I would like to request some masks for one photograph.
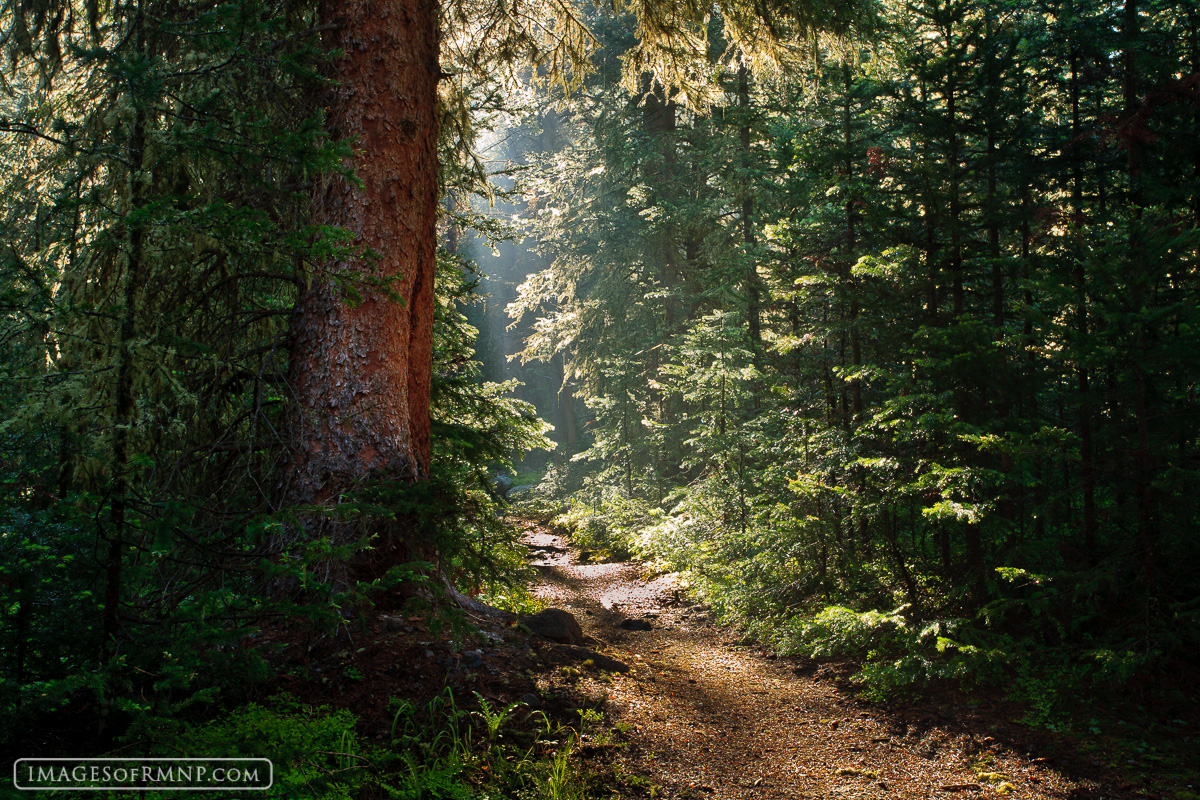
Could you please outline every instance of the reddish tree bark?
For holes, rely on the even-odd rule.
[[[430,390],[438,177],[436,95],[439,74],[436,0],[321,0],[321,25],[331,26],[323,44],[342,53],[330,66],[335,79],[325,98],[328,131],[334,139],[350,142],[355,151],[350,163],[361,183],[359,187],[339,176],[328,177],[314,192],[315,223],[349,229],[371,256],[328,265],[331,273],[350,278],[385,279],[399,300],[379,286],[361,285],[362,303],[350,303],[331,276],[323,272],[300,297],[291,332],[290,383],[296,399],[294,474],[287,494],[293,502],[327,503],[348,485],[372,475],[415,480],[428,475],[430,454]]]

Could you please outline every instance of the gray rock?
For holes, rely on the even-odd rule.
[[[554,608],[548,608],[534,615],[528,615],[520,617],[520,622],[525,625],[536,634],[549,640],[572,645],[580,645],[583,640],[583,632],[576,618],[569,612]]]
[[[631,631],[648,631],[652,630],[652,626],[649,621],[642,619],[628,619],[628,618],[617,624],[620,628]]]
[[[494,478],[493,483],[493,487],[499,496],[504,499],[508,500],[508,495],[514,484],[514,480],[512,476],[505,473],[501,473]]]
[[[468,669],[477,669],[483,664],[483,653],[479,650],[469,650],[462,653],[462,667]]]
[[[538,709],[541,705],[540,699],[536,694],[530,693],[526,693],[519,698],[519,702],[523,703],[533,709]]]
[[[531,494],[535,487],[532,485],[526,485],[524,486],[514,487],[507,493],[507,499],[511,501],[516,501]]]

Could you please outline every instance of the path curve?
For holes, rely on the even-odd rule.
[[[600,650],[633,666],[633,670],[596,687],[607,694],[611,721],[628,725],[632,733],[625,768],[664,787],[666,797],[701,798],[881,800],[888,798],[1078,798],[1093,794],[1049,766],[959,725],[907,719],[850,697],[823,673],[797,672],[797,664],[737,645],[730,632],[713,625],[703,609],[683,601],[671,576],[648,580],[640,563],[582,563],[566,541],[538,524],[526,522],[525,539],[541,577],[533,592],[552,606],[572,611]],[[654,629],[643,632],[623,630],[616,625],[626,618],[647,619]]]

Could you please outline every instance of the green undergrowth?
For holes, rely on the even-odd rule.
[[[307,705],[283,694],[261,704],[246,704],[213,719],[198,722],[164,719],[112,753],[121,757],[269,758],[273,763],[274,786],[254,797],[353,800],[384,798],[391,800],[471,800],[500,797],[522,800],[582,800],[588,796],[586,775],[577,767],[582,744],[604,738],[603,715],[595,711],[580,712],[577,720],[567,725],[517,702],[501,708],[476,693],[463,704],[449,687],[423,706],[398,696],[390,701],[391,726],[383,740],[372,740],[363,734],[358,718],[349,710]],[[92,793],[107,800],[169,798],[174,792]],[[46,797],[75,796],[66,792],[47,792]]]
[[[946,690],[999,692],[1023,709],[1020,724],[1057,732],[1081,727],[1081,719],[1093,713],[1082,698],[1104,697],[1117,691],[1149,691],[1162,703],[1185,706],[1194,701],[1177,689],[1147,686],[1160,654],[1108,647],[1096,642],[1051,643],[1036,636],[989,626],[985,610],[972,615],[944,616],[918,612],[905,603],[890,609],[860,609],[840,604],[816,605],[807,609],[748,614],[733,603],[720,586],[698,581],[697,586],[723,619],[742,626],[752,638],[780,654],[851,662],[855,670],[850,679],[864,698],[874,701],[913,700]]]
[[[569,535],[573,545],[581,549],[593,551],[605,557],[628,559],[634,554],[633,542],[637,533],[661,521],[664,514],[649,504],[637,499],[629,499],[610,491],[603,491],[599,487],[576,494],[558,506],[550,523],[554,528]]]
[[[517,516],[545,523],[550,523],[569,508],[570,503],[566,499],[573,490],[568,478],[568,470],[552,464],[541,473],[536,483],[522,484],[514,480],[514,488],[521,486],[531,486],[530,490],[510,495],[509,501],[512,509]],[[520,472],[518,480],[525,474]]]
[[[910,566],[910,586],[903,586],[883,563],[887,554],[821,566],[777,529],[732,529],[712,512],[697,493],[684,494],[671,514],[648,503],[595,489],[581,491],[563,501],[553,523],[570,536],[575,546],[635,554],[660,571],[678,572],[691,593],[711,607],[717,619],[742,629],[752,640],[780,654],[853,664],[852,682],[866,699],[877,701],[912,700],[948,690],[999,692],[1022,708],[1021,724],[1053,731],[1087,730],[1083,721],[1096,713],[1080,699],[1136,690],[1154,695],[1160,705],[1185,708],[1195,703],[1184,682],[1173,685],[1155,679],[1176,661],[1116,633],[1105,637],[1078,611],[1091,590],[1087,575],[1037,574],[1019,568],[998,568],[973,592],[952,587]]]
[[[527,585],[509,582],[496,582],[489,585],[474,598],[486,604],[518,615],[535,614],[546,608],[548,603],[532,593]]]
[[[513,478],[513,488],[520,487],[535,486],[543,480],[546,470],[542,469],[534,469],[518,468]]]

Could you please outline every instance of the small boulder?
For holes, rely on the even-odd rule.
[[[533,710],[541,707],[541,699],[535,693],[526,693],[519,698],[519,702],[523,703]]]
[[[630,667],[625,663],[590,649],[567,645],[556,648],[565,655],[577,661],[588,662],[597,669],[613,672],[625,673],[630,671]]]
[[[652,626],[649,621],[642,619],[631,619],[627,618],[618,624],[620,628],[631,631],[648,631],[652,630]]]
[[[505,473],[501,473],[493,479],[493,487],[498,495],[507,501],[510,490],[514,487],[514,481],[512,476]]]
[[[816,672],[819,665],[817,662],[810,659],[805,659],[793,667],[792,671],[797,677],[809,676]]]
[[[583,641],[583,632],[576,618],[570,613],[561,609],[549,608],[534,615],[528,615],[520,617],[520,622],[536,634],[552,641],[573,645],[580,645]]]
[[[526,497],[531,495],[535,487],[532,485],[525,485],[521,486],[514,486],[507,493],[506,498],[511,502],[518,501]]]

